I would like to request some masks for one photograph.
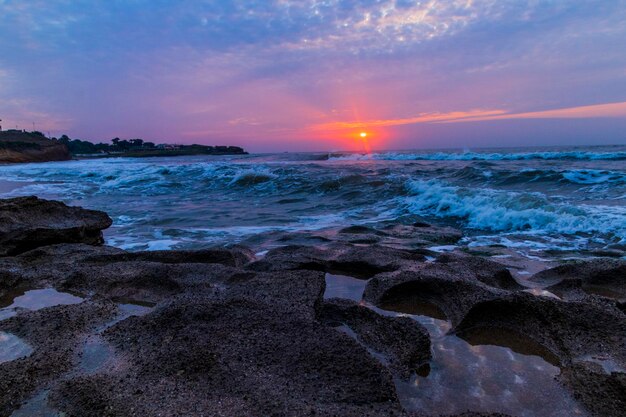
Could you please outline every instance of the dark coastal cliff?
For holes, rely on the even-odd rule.
[[[39,132],[28,132],[17,130],[0,131],[0,163],[14,163],[60,161],[69,160],[73,157],[82,158],[119,157],[148,157],[171,156],[206,155],[246,155],[247,153],[243,148],[235,146],[210,146],[194,144],[190,145],[175,145],[157,144],[139,139],[121,140],[117,138],[113,139],[111,144],[101,143],[94,144],[88,141],[76,139],[72,140],[65,135],[58,139],[54,138],[49,139]]]
[[[170,144],[157,144],[139,139],[124,140],[117,138],[112,139],[110,144],[106,143],[93,143],[89,141],[77,139],[70,139],[67,135],[63,135],[58,142],[65,144],[73,156],[80,158],[111,157],[147,157],[170,156],[207,155],[244,155],[248,153],[242,148],[237,146],[211,146],[195,144],[190,145]]]
[[[35,162],[58,161],[69,160],[71,156],[66,145],[56,141],[48,139],[38,132],[31,132],[31,133],[14,130],[0,132],[0,163],[14,163]]]

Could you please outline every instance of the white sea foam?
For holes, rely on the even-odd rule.
[[[434,152],[430,153],[426,152],[419,153],[403,152],[391,152],[364,154],[357,153],[338,155],[331,155],[328,160],[420,160],[447,161],[451,160],[470,161],[495,161],[518,160],[626,160],[626,152],[621,151],[617,152],[604,152],[572,151],[566,152],[548,151],[546,152],[489,153],[483,152]]]
[[[600,184],[604,183],[621,184],[626,184],[626,173],[600,170],[570,170],[562,173],[563,178],[573,183],[584,184]]]
[[[571,205],[552,202],[543,194],[493,190],[453,186],[438,180],[411,180],[406,185],[410,195],[404,202],[408,210],[417,214],[459,218],[464,220],[469,227],[483,230],[551,232],[569,234],[584,232],[591,233],[598,232],[607,234],[611,233],[622,239],[626,239],[626,207],[618,206]]]
[[[180,242],[179,240],[167,239],[161,239],[157,240],[154,240],[147,242],[148,247],[147,250],[169,250],[175,247]]]
[[[396,153],[332,155],[330,164],[322,159],[280,156],[278,162],[265,155],[261,161],[234,161],[216,158],[129,159],[125,158],[0,166],[0,179],[23,182],[23,186],[4,193],[2,197],[33,194],[106,211],[114,218],[114,226],[106,232],[108,243],[127,249],[190,248],[241,241],[255,235],[271,235],[275,232],[306,232],[355,224],[410,220],[415,215],[451,218],[466,226],[483,231],[478,237],[475,230],[462,244],[498,242],[511,247],[547,249],[565,246],[572,248],[603,247],[626,241],[626,209],[621,203],[625,200],[626,172],[617,160],[626,152],[579,152],[451,153]],[[385,160],[422,158],[440,162],[408,164],[384,163]],[[377,164],[341,163],[339,159],[356,160],[364,158],[379,159]],[[479,161],[465,163],[447,162],[454,159]],[[497,159],[512,162],[496,163]]]

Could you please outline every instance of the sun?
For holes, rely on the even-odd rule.
[[[366,138],[367,136],[367,132],[360,132],[359,136],[362,138]]]

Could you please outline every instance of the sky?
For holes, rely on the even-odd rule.
[[[192,1],[140,0],[0,0],[0,117],[3,128],[17,128],[96,141],[137,137],[161,143],[191,143],[240,145],[253,152],[333,150],[399,149],[541,145],[626,144],[626,0],[422,0],[299,0],[196,0]]]

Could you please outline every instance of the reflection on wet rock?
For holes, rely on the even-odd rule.
[[[16,296],[5,308],[10,309],[22,308],[30,310],[37,310],[58,305],[65,305],[81,303],[85,299],[69,293],[60,292],[53,288],[44,288],[24,291],[21,295]]]
[[[19,315],[0,322],[0,331],[18,336],[21,340],[26,340],[32,348],[31,355],[0,364],[0,415],[8,415],[22,403],[36,396],[38,392],[56,381],[72,369],[76,363],[76,355],[85,336],[116,315],[117,311],[115,304],[104,301],[87,301],[76,304],[55,306],[33,311],[22,311]]]
[[[447,320],[446,314],[435,304],[427,300],[420,298],[420,295],[414,294],[402,295],[394,296],[394,294],[390,294],[379,303],[380,308],[387,310],[395,311],[412,315],[419,315],[431,317],[440,320]]]
[[[429,308],[432,314],[436,314],[440,317],[444,316],[454,323],[458,323],[466,313],[475,304],[480,301],[491,299],[506,292],[487,286],[461,271],[452,268],[446,265],[435,263],[424,263],[415,269],[377,275],[369,281],[364,294],[364,299],[378,306],[399,304],[410,308],[410,306],[425,308]]]
[[[13,334],[2,331],[0,331],[0,363],[11,361],[28,356],[32,353],[33,349],[21,339]]]
[[[431,334],[432,342],[432,359],[427,368],[421,369],[408,381],[396,381],[397,391],[401,402],[405,408],[435,415],[460,413],[470,409],[483,415],[493,413],[542,417],[547,415],[560,417],[587,416],[587,412],[578,405],[572,396],[553,379],[560,373],[560,369],[534,353],[530,354],[520,353],[506,345],[499,345],[493,340],[474,341],[476,345],[447,332],[449,326],[446,322],[415,314],[412,318],[427,327]],[[483,345],[478,343],[489,342]]]
[[[457,333],[462,334],[475,328],[486,328],[507,329],[526,336],[540,344],[559,357],[560,363],[570,363],[574,358],[589,354],[596,354],[612,358],[622,364],[626,363],[626,323],[621,312],[613,308],[608,308],[602,304],[590,304],[579,302],[566,302],[544,297],[537,297],[524,292],[514,294],[478,303],[470,310],[455,329]]]
[[[350,328],[356,339],[370,350],[384,354],[387,358],[386,362],[392,370],[403,378],[407,378],[410,373],[427,364],[431,356],[429,335],[424,327],[406,317],[384,317],[371,309],[348,300],[340,299],[329,299],[322,306],[320,317],[327,324],[333,326],[346,326]]]
[[[547,362],[555,366],[560,366],[560,359],[552,352],[526,335],[514,331],[509,329],[494,327],[474,327],[455,334],[473,346],[488,345],[500,346],[509,348],[513,351],[525,355],[530,355],[539,356]]]
[[[367,281],[343,275],[339,275],[326,273],[325,276],[326,286],[324,296],[324,298],[340,298],[349,299],[358,302],[362,299]]]

